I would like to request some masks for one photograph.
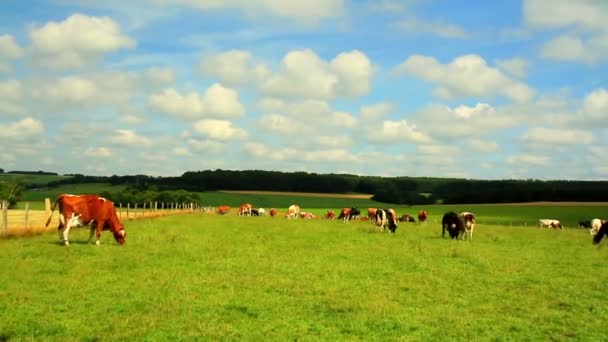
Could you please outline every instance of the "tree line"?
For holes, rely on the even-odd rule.
[[[111,177],[76,174],[69,178],[49,182],[48,187],[79,183],[109,183],[113,185],[127,185],[129,193],[175,191],[197,192],[223,190],[252,190],[333,193],[364,193],[373,194],[373,199],[382,202],[409,205],[421,204],[498,203],[545,201],[608,201],[608,181],[591,181],[557,180],[548,181],[534,180],[478,180],[423,177],[393,177],[361,176],[346,174],[322,174],[303,172],[288,172],[253,170],[238,171],[217,169],[219,170],[189,171],[178,177],[157,177],[142,175],[111,176]],[[115,196],[123,196],[119,194],[112,194],[111,199],[117,201]]]

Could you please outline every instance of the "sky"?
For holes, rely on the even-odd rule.
[[[1,0],[0,5],[0,168],[7,170],[45,170],[62,174],[178,176],[189,170],[268,170],[289,172],[340,173],[374,176],[451,177],[475,179],[608,180],[608,19],[608,0],[483,0],[129,0]]]

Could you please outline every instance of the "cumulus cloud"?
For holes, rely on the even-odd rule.
[[[410,123],[406,120],[396,121],[384,120],[381,125],[365,128],[367,137],[370,142],[383,143],[411,143],[415,144],[432,142],[432,139],[427,135],[419,131],[415,125]]]
[[[159,83],[161,84],[174,82],[176,77],[175,72],[172,68],[164,67],[152,67],[147,69],[145,73],[147,79],[155,83]]]
[[[92,157],[103,157],[105,158],[110,157],[114,154],[112,152],[109,148],[101,146],[99,147],[91,147],[87,148],[84,152],[85,155]]]
[[[520,166],[537,166],[544,167],[551,166],[552,162],[551,158],[547,156],[540,156],[528,154],[519,154],[517,155],[513,155],[506,158],[505,163]]]
[[[22,48],[18,45],[12,35],[5,34],[0,36],[0,72],[7,72],[11,71],[10,62],[15,59],[22,57],[24,53]]]
[[[420,78],[432,83],[436,84],[435,95],[447,99],[470,96],[482,97],[498,94],[518,102],[527,102],[534,96],[534,90],[525,84],[513,79],[495,68],[488,66],[485,60],[477,55],[470,54],[458,57],[448,64],[442,64],[432,57],[419,55],[411,56],[399,65],[396,69],[397,74],[409,74]]]
[[[119,145],[129,146],[136,147],[148,147],[152,145],[152,141],[146,137],[138,135],[138,134],[131,130],[127,130],[119,129],[114,132],[113,136],[111,136],[109,140],[113,143]]]
[[[257,83],[262,81],[271,73],[266,65],[261,63],[254,64],[250,53],[243,50],[232,50],[225,52],[208,56],[204,56],[199,63],[199,69],[201,73],[215,77],[223,84],[230,86],[238,86],[246,83],[252,81]]]
[[[509,74],[518,78],[525,78],[527,75],[529,63],[526,59],[516,57],[511,59],[500,59],[496,61],[497,66]]]
[[[367,94],[370,90],[373,67],[371,62],[365,54],[357,50],[341,53],[329,62],[323,60],[314,52],[308,49],[292,51],[286,54],[281,63],[280,71],[269,76],[262,84],[262,89],[265,94],[276,97],[299,98],[310,98],[327,100],[337,97],[354,97]]]
[[[33,27],[29,33],[32,44],[32,52],[35,63],[51,69],[58,69],[83,68],[91,65],[103,58],[105,54],[113,52],[123,48],[131,48],[135,46],[135,40],[122,33],[119,25],[112,19],[108,17],[95,17],[82,14],[74,14],[60,22],[49,22],[40,27]]]
[[[162,93],[152,95],[149,100],[149,105],[160,111],[180,118],[192,120],[204,117],[237,118],[244,116],[245,112],[245,107],[239,100],[237,91],[222,86],[216,83],[208,88],[202,96],[194,92],[190,92],[186,94],[182,95],[172,88],[165,89]]]
[[[341,16],[345,9],[344,0],[314,0],[291,2],[293,1],[271,0],[229,0],[219,1],[197,0],[157,0],[158,3],[169,5],[179,5],[186,6],[205,11],[220,10],[237,10],[243,12],[250,18],[254,20],[267,20],[267,18],[279,18],[284,19],[306,26],[313,26],[317,24],[322,20]]]
[[[408,18],[396,24],[397,27],[410,34],[429,34],[445,38],[467,39],[470,35],[462,28],[456,25],[437,22],[424,21],[413,18]]]
[[[226,150],[226,143],[220,141],[210,140],[209,139],[201,140],[194,138],[189,138],[188,143],[190,149],[196,152],[201,152],[205,154],[215,154],[223,152]]]
[[[6,80],[4,81],[0,80],[0,117],[4,114],[13,114],[22,112],[24,109],[21,104],[23,97],[23,90],[22,83],[17,80]]]
[[[28,117],[8,124],[0,124],[0,139],[4,139],[12,141],[25,141],[37,137],[44,132],[44,126],[42,122],[32,118]]]
[[[552,38],[541,47],[540,53],[543,58],[564,61],[580,61],[590,63],[594,63],[606,60],[608,55],[608,23],[605,19],[608,15],[608,3],[601,0],[585,0],[574,2],[566,0],[525,0],[524,5],[524,20],[527,25],[537,30],[554,31],[561,31],[560,35]]]
[[[594,142],[594,138],[592,133],[584,130],[564,129],[560,129],[540,127],[529,128],[521,137],[521,140],[527,143],[546,145],[567,145],[586,144],[590,144]]]
[[[191,156],[192,154],[188,148],[182,147],[177,147],[173,149],[173,153],[178,156]]]
[[[231,122],[226,120],[204,119],[205,120],[200,120],[194,123],[194,129],[200,134],[209,138],[210,139],[223,141],[230,140],[243,140],[248,138],[248,133],[243,129],[238,127],[234,127]]]
[[[479,139],[471,139],[467,141],[467,143],[470,148],[476,151],[485,153],[498,152],[501,150],[500,146],[494,141],[483,140]]]

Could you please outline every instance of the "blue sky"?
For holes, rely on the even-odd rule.
[[[570,179],[595,180],[608,178],[608,3],[602,0],[447,1],[401,0],[309,0],[304,2],[284,0],[105,0],[34,0],[30,1],[4,0],[0,5],[0,167],[6,170],[41,170],[98,175],[142,174],[172,176],[188,171],[211,169],[299,171],[384,176],[454,177],[480,179]]]

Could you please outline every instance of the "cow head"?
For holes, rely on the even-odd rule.
[[[126,236],[126,232],[123,225],[121,224],[113,230],[113,235],[115,239],[119,245],[124,245],[125,243]]]
[[[608,222],[604,222],[599,230],[593,238],[593,244],[599,244],[605,235],[608,235]]]

